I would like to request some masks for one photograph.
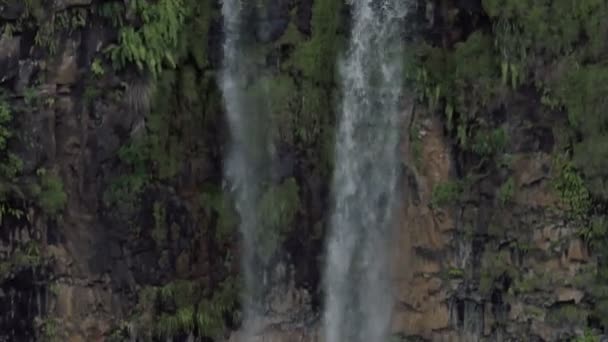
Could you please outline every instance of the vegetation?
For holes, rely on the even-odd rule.
[[[461,196],[463,192],[463,185],[459,182],[447,182],[438,184],[433,188],[431,202],[431,206],[436,208],[456,203]]]
[[[107,50],[116,68],[123,68],[130,64],[136,65],[140,71],[149,71],[155,76],[159,76],[165,65],[174,68],[176,64],[174,52],[178,45],[186,14],[186,4],[184,0],[160,0],[154,3],[144,0],[128,1],[127,10],[136,14],[141,22],[141,26],[135,27],[129,25],[121,27],[119,32],[118,45],[110,46]],[[109,5],[104,10],[111,15],[113,11],[117,11],[119,7],[115,5]]]
[[[67,194],[64,192],[62,180],[54,173],[50,172],[43,168],[37,170],[37,174],[39,179],[39,184],[32,185],[32,194],[36,197],[39,207],[47,214],[52,217],[57,215],[64,207],[67,201]]]
[[[591,331],[588,329],[586,329],[583,335],[576,338],[571,341],[574,342],[600,342],[600,338],[597,336],[593,335]]]
[[[549,310],[547,317],[547,321],[551,324],[558,325],[567,325],[584,326],[588,315],[587,311],[575,305],[564,305],[555,309]]]
[[[182,333],[195,333],[199,336],[215,339],[220,338],[226,331],[226,319],[234,310],[237,304],[238,294],[235,279],[229,278],[220,284],[217,290],[210,294],[199,284],[195,281],[177,280],[160,287],[148,287],[141,290],[138,309],[140,314],[133,323],[146,334],[151,335],[150,332],[154,335],[161,338],[171,338]]]
[[[259,202],[258,209],[258,222],[259,222],[257,242],[258,252],[263,261],[267,261],[275,252],[282,242],[285,237],[286,233],[290,231],[295,217],[300,207],[300,201],[298,191],[298,186],[294,178],[289,178],[279,185],[269,188],[264,194]]]

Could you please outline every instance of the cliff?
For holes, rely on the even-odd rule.
[[[228,136],[217,78],[222,59],[223,26],[218,3],[211,0],[106,1],[88,0],[0,0],[0,302],[0,341],[120,341],[132,339],[224,341],[239,335],[239,238],[234,203],[221,177]],[[391,248],[396,300],[391,328],[396,341],[570,341],[586,329],[598,336],[607,326],[606,315],[604,141],[606,121],[603,109],[607,80],[608,5],[601,1],[556,0],[548,3],[514,0],[420,0],[413,4],[403,42],[407,48],[403,108],[410,118],[403,130],[402,161],[397,236]],[[267,327],[260,341],[317,341],[322,298],[322,269],[327,225],[332,205],[330,198],[338,87],[336,66],[349,31],[349,6],[340,0],[269,0],[245,4],[249,67],[261,72],[247,87],[252,103],[265,109],[277,168],[258,205],[263,228],[258,239],[270,289],[265,295]]]

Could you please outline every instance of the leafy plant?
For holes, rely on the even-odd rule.
[[[152,3],[145,0],[133,0],[128,3],[129,9],[137,14],[142,23],[141,27],[124,26],[120,28],[118,44],[108,48],[108,52],[116,68],[120,69],[125,67],[129,64],[135,64],[140,71],[148,70],[155,76],[159,76],[165,64],[171,67],[176,67],[174,52],[177,47],[180,32],[184,23],[186,11],[184,0],[162,0]],[[108,11],[114,11],[113,7]]]
[[[502,184],[498,191],[498,199],[501,205],[505,205],[512,200],[515,192],[515,182],[514,180],[511,176],[506,182]]]
[[[463,185],[459,182],[446,182],[435,185],[432,192],[431,202],[431,206],[436,208],[456,203],[462,194],[463,192]]]
[[[598,336],[594,335],[590,329],[585,329],[585,330],[582,336],[579,336],[573,339],[572,342],[600,342],[600,338]]]
[[[581,219],[588,213],[591,207],[591,197],[589,191],[586,187],[584,182],[580,175],[571,163],[562,157],[557,157],[555,164],[558,171],[557,179],[555,181],[555,187],[563,201],[568,207],[572,216]]]
[[[103,76],[105,72],[100,60],[96,58],[97,59],[94,59],[91,65],[91,70],[95,76],[99,77]]]
[[[33,192],[37,199],[39,205],[45,213],[51,216],[55,216],[64,208],[67,201],[67,194],[64,192],[62,180],[54,172],[50,172],[43,168],[37,170],[37,174],[39,178],[39,186],[34,187]]]

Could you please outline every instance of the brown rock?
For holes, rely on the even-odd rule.
[[[589,256],[588,251],[585,245],[581,239],[575,239],[570,241],[567,253],[568,260],[572,261],[581,262],[586,262],[589,260]]]
[[[67,45],[65,50],[64,50],[59,63],[55,70],[54,78],[52,78],[52,83],[59,85],[70,85],[75,83],[78,79],[79,74],[78,71],[77,59],[78,61],[76,42],[70,41]]]
[[[555,294],[558,302],[569,302],[574,301],[575,304],[577,304],[581,301],[584,296],[583,292],[577,289],[565,287],[560,287],[555,290]]]
[[[433,302],[435,303],[429,303],[429,310],[420,312],[416,311],[412,311],[404,308],[397,309],[393,316],[393,320],[391,326],[391,333],[407,332],[410,335],[419,335],[429,339],[435,331],[449,328],[449,310],[444,303]]]

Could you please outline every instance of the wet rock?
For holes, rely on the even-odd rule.
[[[25,3],[20,0],[11,0],[7,1],[3,1],[0,5],[0,18],[7,20],[15,20],[21,17],[25,10]]]
[[[0,36],[0,84],[17,76],[19,68],[19,64],[21,37],[19,36],[11,36],[4,34]]]

